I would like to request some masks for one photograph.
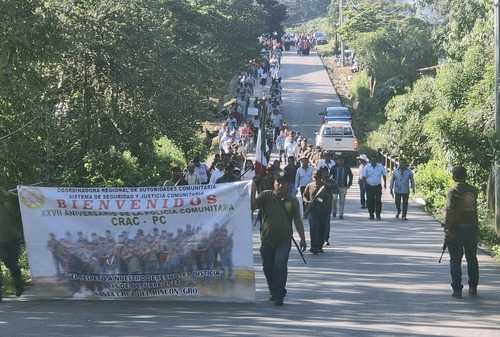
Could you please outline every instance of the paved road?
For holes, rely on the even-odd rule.
[[[285,113],[285,117],[291,127],[298,130],[308,138],[310,142],[314,140],[314,130],[319,130],[320,120],[319,113],[325,108],[331,106],[341,106],[340,100],[333,89],[332,85],[329,78],[319,57],[315,56],[304,57],[295,55],[294,53],[288,53],[284,59],[282,72],[284,92],[283,97],[283,110]]]
[[[369,221],[357,202],[357,189],[355,185],[349,193],[345,220],[332,222],[333,237],[332,246],[321,256],[307,255],[308,265],[304,265],[296,252],[292,251],[289,269],[288,297],[284,306],[277,309],[267,301],[267,291],[258,256],[258,235],[255,231],[255,263],[257,270],[257,300],[256,304],[167,303],[127,301],[113,302],[44,302],[9,299],[0,306],[0,337],[26,337],[79,336],[92,337],[115,336],[139,337],[182,336],[345,336],[360,337],[391,336],[406,337],[429,336],[500,336],[500,267],[494,260],[484,255],[480,256],[481,275],[480,298],[455,301],[450,297],[448,263],[437,264],[441,246],[441,230],[434,220],[413,204],[410,209],[408,223],[392,218],[393,207],[390,199],[386,195],[382,222]],[[314,56],[300,58],[286,55],[284,68],[287,103],[284,110],[292,124],[310,125],[308,132],[314,128],[317,108],[335,100],[326,74],[321,70],[320,61]]]

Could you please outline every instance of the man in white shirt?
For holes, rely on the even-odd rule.
[[[364,209],[366,208],[366,183],[362,178],[362,174],[364,169],[366,165],[368,165],[370,161],[366,154],[362,154],[356,158],[359,160],[358,175],[358,181],[360,192],[360,196],[361,208]]]
[[[272,114],[271,115],[271,122],[273,129],[273,141],[275,142],[283,125],[283,114],[282,114],[277,110],[273,110]]]
[[[221,160],[216,165],[215,169],[211,172],[209,184],[211,185],[216,184],[216,181],[221,177],[224,175],[224,166]]]
[[[317,170],[319,170],[324,167],[328,168],[328,172],[330,172],[332,168],[336,165],[336,163],[333,159],[332,152],[330,151],[324,151],[321,158],[318,162],[316,166]]]
[[[293,131],[292,134],[285,139],[285,145],[284,143],[285,151],[285,158],[288,158],[292,156],[296,157],[298,153],[298,144],[296,140],[295,139],[295,134]]]
[[[296,190],[299,189],[301,194],[302,196],[303,194],[305,189],[308,184],[312,182],[313,178],[313,170],[312,166],[309,165],[309,160],[307,157],[303,157],[302,159],[301,157],[301,166],[297,169],[295,183]],[[303,204],[305,210],[305,204]]]
[[[199,158],[195,157],[193,160],[193,163],[195,167],[195,173],[199,176],[201,184],[207,184],[209,181],[209,170],[206,164],[201,162]]]
[[[193,163],[190,163],[188,166],[187,171],[184,176],[185,179],[187,183],[187,185],[197,185],[201,184],[201,182],[200,178],[195,172],[195,167]]]
[[[386,171],[384,166],[372,160],[372,162],[364,167],[362,177],[366,184],[367,200],[367,205],[370,217],[370,220],[374,220],[374,213],[376,216],[377,220],[381,221],[382,201],[382,188],[381,181],[383,178],[384,185],[384,189],[386,189]]]

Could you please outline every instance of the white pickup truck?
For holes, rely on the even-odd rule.
[[[316,137],[316,145],[327,151],[331,151],[335,153],[335,155],[340,155],[355,156],[358,152],[358,141],[355,135],[350,122],[346,121],[336,121],[332,122],[328,122],[322,125],[319,131],[315,131]]]

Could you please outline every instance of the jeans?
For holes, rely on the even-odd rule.
[[[366,207],[366,183],[364,180],[360,180],[359,182],[360,194],[360,199],[361,205],[362,207]]]
[[[291,240],[286,240],[276,246],[274,246],[267,242],[263,242],[260,249],[265,277],[271,294],[276,299],[282,299],[286,293],[287,269],[288,260],[291,247]]]
[[[318,251],[322,248],[325,241],[325,235],[326,227],[329,226],[329,211],[325,211],[312,209],[309,215],[310,234],[311,242],[311,251]]]
[[[395,196],[395,202],[397,210],[397,212],[398,216],[401,212],[401,201],[402,203],[402,215],[403,219],[407,214],[408,206],[409,194],[400,194],[396,193]]]
[[[334,193],[332,197],[332,213],[335,217],[337,214],[337,210],[339,214],[339,216],[343,216],[344,214],[345,201],[347,192],[347,187],[339,187],[338,189],[338,193]],[[338,205],[337,207],[337,203],[338,201]]]
[[[374,214],[375,213],[377,217],[380,217],[381,212],[382,208],[382,187],[383,186],[379,185],[372,186],[368,184],[366,185],[367,197],[367,207],[371,218]]]
[[[16,242],[0,242],[0,262],[3,262],[9,270],[14,280],[16,289],[18,290],[22,289],[23,285],[22,277],[21,276],[21,272],[18,261],[20,253],[20,245]],[[0,299],[2,295],[1,288],[2,290],[2,274],[0,269]]]
[[[477,248],[478,242],[476,232],[473,226],[469,225],[461,225],[457,227],[455,238],[448,240],[448,249],[450,257],[450,269],[452,281],[451,285],[454,291],[459,291],[462,289],[462,272],[461,265],[464,252],[467,263],[469,288],[476,288],[479,280],[479,267],[477,257]]]

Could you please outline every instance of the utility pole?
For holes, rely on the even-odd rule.
[[[343,0],[339,0],[339,30],[343,25]],[[342,68],[344,65],[345,67],[345,60],[344,47],[344,43],[342,38],[339,34],[340,43],[341,59]]]
[[[495,182],[495,218],[496,230],[500,235],[500,154],[496,150],[499,143],[500,135],[500,0],[494,0],[495,30],[495,47],[496,79],[496,86],[495,84],[496,93],[495,108],[496,112],[495,135],[495,162],[494,166]]]

